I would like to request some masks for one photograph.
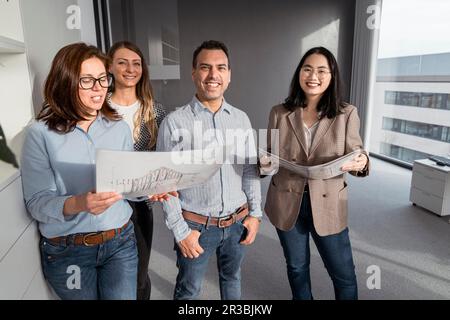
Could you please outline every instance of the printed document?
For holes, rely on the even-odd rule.
[[[96,192],[116,191],[126,198],[133,198],[189,188],[204,183],[218,171],[222,165],[226,146],[211,149],[165,152],[141,152],[125,151],[97,150],[96,157]]]
[[[260,156],[268,156],[276,167],[276,165],[291,171],[305,178],[312,179],[328,179],[346,173],[340,169],[343,165],[343,164],[354,159],[355,157],[363,152],[363,150],[359,149],[345,155],[329,162],[323,164],[312,166],[304,166],[291,162],[276,155],[268,152],[262,149],[259,149]]]

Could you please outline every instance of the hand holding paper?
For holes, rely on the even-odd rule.
[[[328,179],[343,174],[348,171],[354,171],[362,170],[367,162],[367,157],[362,152],[364,151],[361,149],[356,150],[343,156],[323,164],[312,166],[305,166],[292,162],[291,162],[276,155],[269,153],[262,149],[260,149],[260,159],[265,156],[269,157],[273,162],[277,163],[282,167],[308,179]],[[356,167],[359,170],[355,170]]]
[[[178,192],[174,191],[169,192],[154,195],[150,195],[148,196],[149,200],[157,202],[158,200],[159,202],[168,201],[170,198],[170,196],[177,197],[178,197]]]
[[[362,154],[359,154],[351,161],[344,163],[344,164],[341,169],[341,170],[346,172],[351,171],[362,171],[365,167],[367,163],[368,159],[366,155],[361,153]]]
[[[260,158],[260,174],[263,175],[267,175],[271,176],[277,173],[279,168],[279,163],[275,157],[272,157],[268,155],[262,155]]]

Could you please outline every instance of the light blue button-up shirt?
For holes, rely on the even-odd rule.
[[[242,132],[240,138],[245,144],[245,161],[237,161],[233,164],[223,164],[218,172],[202,185],[179,191],[179,198],[172,197],[163,203],[163,207],[167,226],[174,234],[176,241],[182,240],[189,234],[190,230],[181,213],[182,209],[213,217],[227,216],[232,213],[244,203],[248,203],[250,215],[258,218],[262,216],[261,203],[261,191],[260,180],[255,159],[250,159],[252,154],[256,155],[253,136],[243,132],[251,133],[251,123],[246,113],[230,105],[224,100],[220,109],[215,114],[201,104],[195,96],[191,103],[178,109],[167,116],[162,123],[158,132],[157,151],[189,150],[207,147],[213,145],[228,145],[237,141],[227,141],[227,135]]]
[[[21,170],[25,203],[28,210],[34,219],[38,221],[41,234],[48,238],[77,233],[102,231],[121,227],[129,220],[132,212],[131,208],[126,200],[121,200],[117,202],[100,215],[94,215],[87,212],[82,212],[72,216],[64,217],[63,212],[64,202],[71,196],[85,193],[95,189],[95,159],[96,149],[125,150],[133,150],[133,142],[128,125],[123,121],[111,121],[99,114],[96,119],[91,125],[87,133],[78,126],[70,132],[63,135],[51,130],[42,122],[35,122],[28,127],[21,157]]]

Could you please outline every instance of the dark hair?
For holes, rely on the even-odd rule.
[[[330,68],[331,76],[330,83],[320,100],[317,106],[317,111],[321,114],[321,118],[325,117],[333,118],[342,112],[342,108],[346,107],[347,104],[342,101],[340,89],[341,87],[341,83],[338,65],[334,56],[329,50],[323,47],[314,47],[306,52],[301,59],[294,73],[290,86],[289,94],[283,104],[288,110],[293,111],[299,107],[305,108],[307,103],[305,94],[300,85],[299,75],[305,61],[311,54],[322,54],[327,60]]]
[[[66,46],[59,50],[53,60],[50,71],[46,79],[44,87],[44,100],[41,110],[35,119],[44,121],[49,128],[60,133],[67,133],[73,130],[78,122],[88,119],[90,116],[81,100],[79,96],[79,81],[82,63],[86,60],[95,57],[103,62],[107,71],[110,60],[97,48],[83,43],[74,43]],[[101,108],[102,114],[110,120],[120,120],[121,118],[113,108],[105,100]]]
[[[147,129],[150,134],[150,138],[148,142],[148,150],[152,149],[156,142],[158,127],[154,107],[153,90],[150,81],[148,68],[142,52],[138,46],[128,41],[122,41],[114,44],[108,51],[108,57],[113,61],[116,51],[123,48],[130,50],[136,53],[141,58],[142,74],[141,78],[136,86],[136,95],[141,104],[141,110],[137,114],[137,118],[135,119],[133,135],[136,141],[140,135],[141,129],[141,122],[143,120]],[[111,93],[115,91],[114,82],[113,85],[110,89]]]
[[[219,41],[213,40],[207,40],[209,41],[204,41],[200,46],[196,48],[193,54],[193,58],[192,65],[194,69],[197,67],[197,58],[198,54],[204,49],[207,50],[222,50],[225,54],[228,60],[228,69],[232,68],[231,67],[231,66],[228,49],[225,44]]]

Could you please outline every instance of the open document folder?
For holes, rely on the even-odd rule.
[[[341,170],[343,164],[352,160],[359,154],[363,153],[363,149],[359,149],[345,155],[329,162],[323,164],[312,166],[304,166],[291,162],[276,155],[268,152],[262,149],[259,149],[260,156],[268,156],[271,160],[275,166],[279,166],[300,175],[301,176],[308,179],[328,179],[346,173]]]
[[[97,150],[96,157],[96,188],[97,192],[115,191],[121,194],[126,198],[133,198],[189,188],[203,183],[215,174],[222,165],[227,150],[225,146],[200,150],[164,152],[139,152],[127,151]]]

